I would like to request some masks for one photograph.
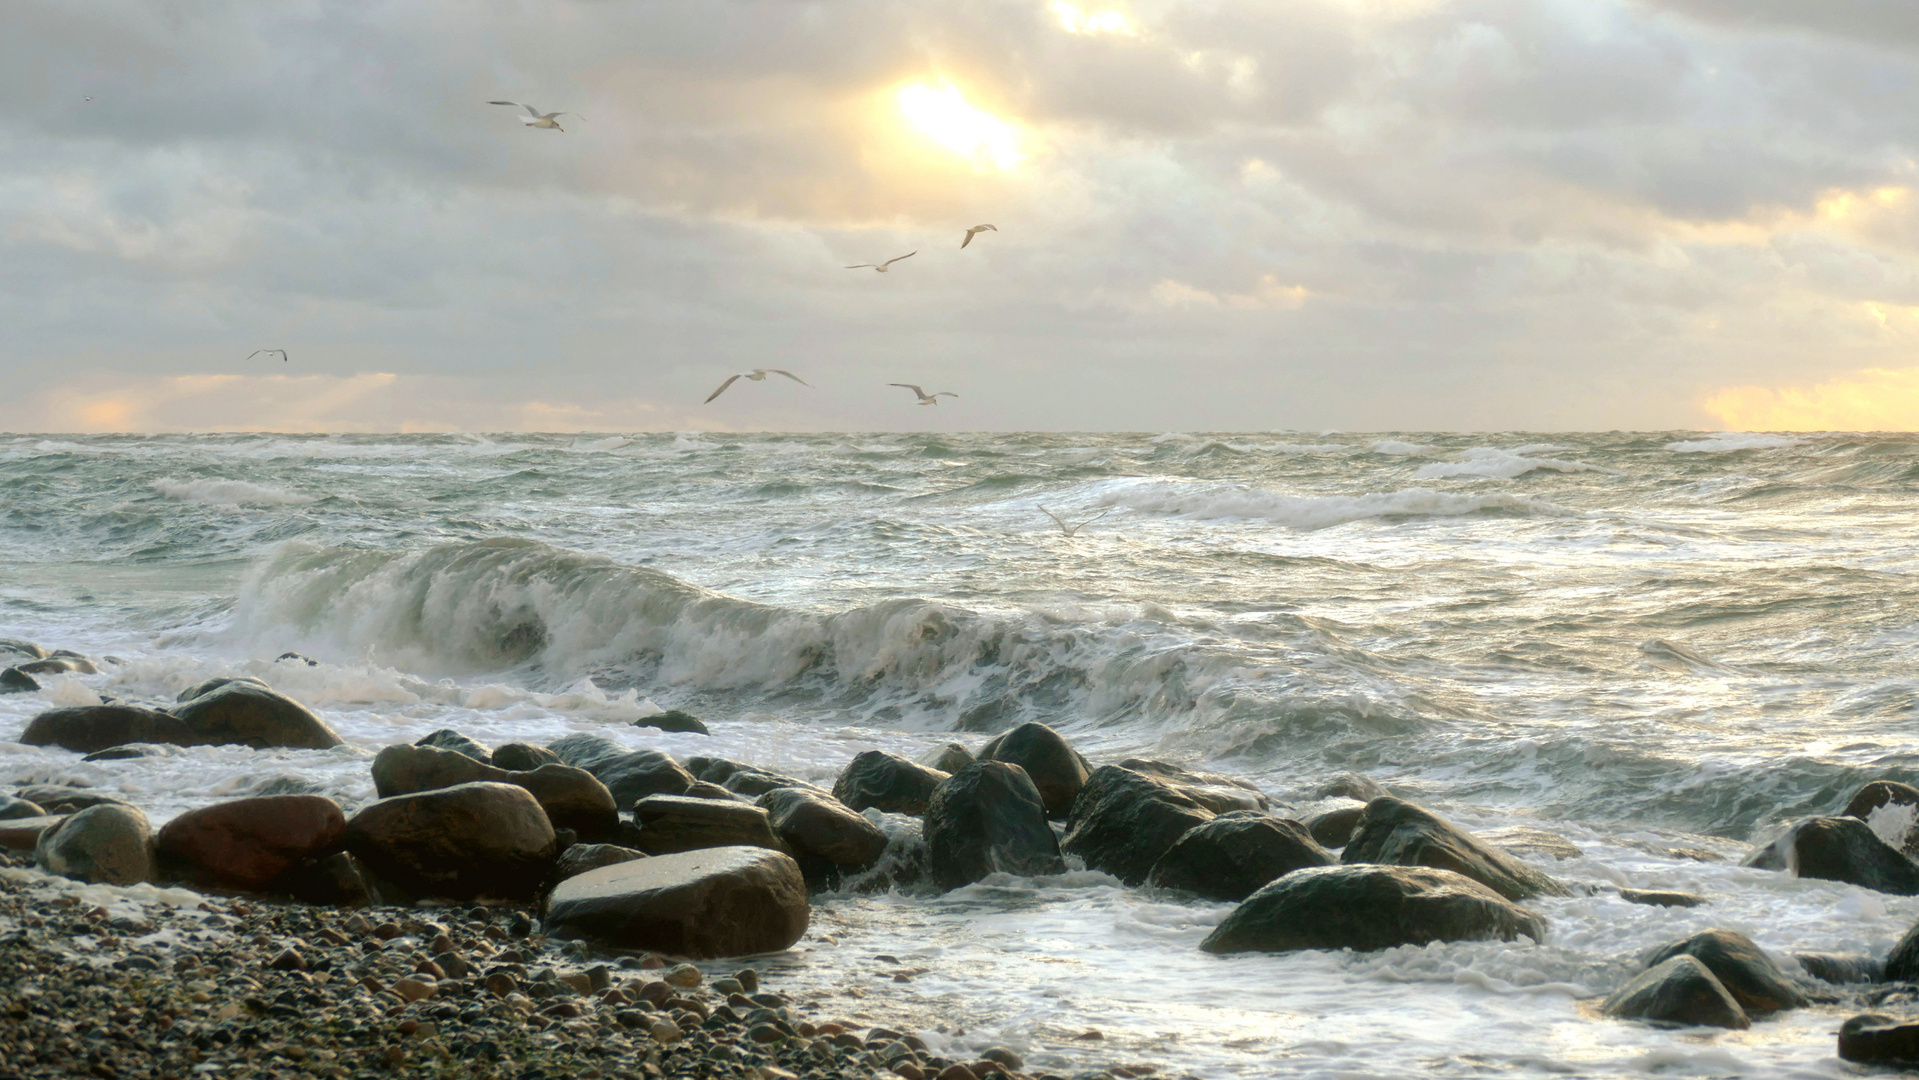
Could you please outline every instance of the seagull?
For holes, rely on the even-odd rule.
[[[255,356],[263,354],[270,355],[277,354],[281,356],[284,363],[290,359],[284,349],[260,349],[249,355],[246,359],[250,360]]]
[[[914,251],[902,256],[896,257],[881,264],[860,264],[844,267],[848,269],[866,268],[870,267],[881,273],[888,272],[888,268],[894,263],[913,256],[918,252]]]
[[[888,385],[910,389],[919,399],[918,404],[924,406],[937,404],[937,399],[942,396],[951,396],[957,398],[958,394],[951,392],[938,392],[929,395],[916,384],[890,383]]]
[[[763,381],[771,374],[781,375],[800,383],[809,386],[804,380],[788,371],[780,369],[755,369],[751,372],[732,375],[719,386],[702,404],[709,403],[721,395],[737,380],[743,378],[753,381]]]
[[[1074,537],[1078,532],[1086,526],[1113,512],[1110,508],[1100,514],[1081,522],[1077,525],[1070,526],[1056,514],[1042,506],[1037,507],[1056,523],[1068,538]]]
[[[86,102],[90,102],[94,99],[90,96],[85,96],[82,100]]]
[[[962,249],[966,247],[977,234],[983,231],[998,231],[995,225],[988,224],[982,224],[970,228],[966,230],[961,246]]]
[[[508,101],[489,101],[488,104],[510,106],[526,109],[528,116],[520,118],[523,124],[530,127],[555,129],[564,133],[565,129],[556,121],[559,116],[574,116],[584,121],[584,117],[576,113],[564,111],[543,114],[531,105]]]

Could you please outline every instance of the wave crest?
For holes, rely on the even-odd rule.
[[[165,499],[207,505],[302,505],[319,501],[315,497],[271,486],[229,479],[207,479],[181,480],[162,478],[151,483],[151,488]]]

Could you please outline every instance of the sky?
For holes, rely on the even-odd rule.
[[[1919,412],[1919,5],[1878,0],[617,0],[291,0],[11,0],[0,8],[0,396],[0,431],[1242,430],[1913,429]],[[561,130],[527,128],[497,98],[566,111]],[[730,373],[785,368],[811,383],[740,381],[710,405],[701,402]],[[892,381],[959,394],[925,408]],[[885,274],[842,267],[914,253]],[[996,224],[961,250],[965,228]]]

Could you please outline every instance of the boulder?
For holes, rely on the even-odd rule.
[[[45,808],[49,814],[67,814],[99,805],[131,806],[124,800],[99,792],[60,785],[35,785],[19,789],[19,797]]]
[[[1541,895],[1564,896],[1570,892],[1554,878],[1480,841],[1467,832],[1417,806],[1386,795],[1369,802],[1340,858],[1343,864],[1375,863],[1404,866],[1424,866],[1454,871],[1481,882],[1508,899],[1517,900]]]
[[[1675,955],[1639,974],[1609,997],[1602,1006],[1605,1015],[1622,1019],[1639,1019],[1666,1024],[1744,1029],[1750,1027],[1750,1019],[1735,999],[1706,966],[1690,955]]]
[[[753,800],[715,784],[704,781],[697,781],[684,794],[689,797],[739,802],[751,804]]]
[[[1322,811],[1311,816],[1305,822],[1315,841],[1328,848],[1342,848],[1348,844],[1365,812],[1365,803],[1348,802]]]
[[[327,749],[344,744],[337,734],[304,705],[272,690],[247,682],[234,681],[173,707],[170,711],[194,732],[194,742],[211,745],[239,744],[256,749],[279,748]],[[126,738],[118,742],[174,740]]]
[[[923,814],[933,791],[949,774],[881,750],[869,750],[858,754],[844,769],[832,788],[832,796],[856,812],[871,807],[888,812],[918,816]]]
[[[8,667],[0,671],[0,694],[32,692],[40,690],[40,684],[27,673],[16,667]]]
[[[64,821],[67,815],[46,815],[37,817],[6,819],[0,819],[0,847],[7,850],[31,852],[36,848],[40,837],[46,832]]]
[[[1155,863],[1189,830],[1214,819],[1216,815],[1174,784],[1117,766],[1104,766],[1093,772],[1073,806],[1061,850],[1081,858],[1088,868],[1110,873],[1129,886],[1143,884]]]
[[[564,764],[559,755],[550,750],[524,743],[514,742],[501,745],[493,750],[490,763],[497,768],[512,771],[529,771],[545,764]]]
[[[169,743],[179,745],[193,745],[199,741],[197,733],[179,718],[160,711],[122,704],[59,708],[40,713],[29,722],[18,741],[27,745],[53,746],[85,754],[129,743]]]
[[[996,761],[1019,766],[1026,772],[1041,795],[1050,818],[1066,818],[1092,772],[1086,760],[1049,726],[1029,721],[993,738],[979,752],[976,759]]]
[[[1837,1054],[1841,1059],[1857,1063],[1900,1066],[1919,1066],[1919,1023],[1901,1021],[1881,1014],[1864,1014],[1848,1018],[1838,1031]]]
[[[888,845],[887,837],[876,825],[832,796],[806,789],[789,787],[772,790],[759,797],[756,804],[767,812],[773,828],[795,858],[809,884],[825,886],[836,884],[842,874],[861,872],[876,863]]]
[[[1644,890],[1622,887],[1618,890],[1620,897],[1627,902],[1650,906],[1691,908],[1701,906],[1708,902],[1706,898],[1697,894],[1678,891],[1658,890]]]
[[[346,852],[340,851],[324,856],[301,860],[276,878],[266,891],[287,895],[303,903],[333,907],[365,907],[372,902],[370,891],[358,863]]]
[[[88,762],[186,756],[189,750],[179,745],[166,743],[129,743],[111,747],[85,755],[82,760]]]
[[[1022,769],[1001,762],[978,761],[959,770],[936,788],[922,821],[932,875],[941,889],[953,890],[997,872],[1026,875],[1063,873],[1065,866],[1056,836],[1047,821],[1045,807],[1035,786]]]
[[[150,880],[153,875],[151,831],[145,814],[134,807],[116,804],[87,807],[41,833],[35,848],[35,863],[46,872],[82,881],[116,885],[130,885]]]
[[[1884,978],[1892,982],[1919,982],[1919,923],[1915,923],[1894,946],[1885,961]]]
[[[1655,967],[1675,956],[1690,956],[1704,965],[1748,1014],[1757,1015],[1805,1006],[1809,1000],[1781,968],[1747,936],[1734,931],[1716,929],[1702,932],[1659,948],[1648,960],[1648,967]]]
[[[709,734],[707,727],[696,717],[683,711],[675,709],[640,718],[632,722],[631,726],[652,728],[673,733],[688,733]]]
[[[1811,977],[1830,984],[1865,984],[1881,982],[1885,980],[1885,963],[1873,957],[1861,954],[1808,953],[1789,953],[1791,958]]]
[[[43,658],[48,655],[45,649],[36,644],[19,639],[5,638],[0,638],[0,657],[17,657],[30,660]]]
[[[8,820],[46,816],[46,810],[37,803],[24,799],[0,795],[0,820]]]
[[[438,729],[416,741],[415,746],[432,747],[461,754],[481,763],[491,763],[492,752],[475,740],[454,729]]]
[[[460,751],[416,744],[387,746],[375,757],[371,771],[380,798],[477,782],[510,783],[533,792],[555,829],[571,829],[584,838],[597,839],[609,836],[618,828],[618,811],[611,792],[588,771],[563,764],[548,764],[521,773],[497,768]]]
[[[1304,949],[1349,949],[1367,951],[1442,941],[1544,939],[1546,921],[1475,881],[1453,871],[1423,867],[1339,865],[1301,869],[1282,876],[1254,893],[1217,926],[1200,946],[1208,952],[1289,951]]]
[[[1919,813],[1919,788],[1895,781],[1881,780],[1868,783],[1854,795],[1843,812],[1843,816],[1854,817],[1876,826],[1875,831],[1909,857],[1919,855],[1919,829],[1912,828]]]
[[[1819,817],[1799,821],[1774,841],[1758,848],[1741,864],[1750,867],[1796,871],[1798,877],[1839,881],[1894,895],[1908,896],[1919,895],[1919,865],[1883,841],[1864,821],[1853,817]]]
[[[754,846],[783,851],[784,846],[773,830],[766,810],[749,803],[667,795],[652,795],[640,800],[633,806],[633,814],[640,827],[638,847],[647,854],[658,855],[718,847]]]
[[[377,875],[418,896],[463,900],[484,896],[520,900],[531,899],[555,860],[557,840],[551,823],[533,795],[521,786],[479,782],[381,799],[360,810],[347,823],[346,848]]]
[[[807,782],[727,759],[702,756],[687,759],[686,768],[700,781],[719,785],[750,800],[755,799],[769,791],[787,787],[795,787],[818,791],[823,790]]]
[[[916,759],[918,763],[950,775],[976,760],[975,755],[963,745],[956,742],[947,742],[931,748],[922,754]]]
[[[185,702],[204,695],[223,686],[235,683],[246,683],[270,690],[271,688],[265,681],[249,676],[239,676],[237,677],[223,677],[206,680],[185,689],[176,696],[176,702]]]
[[[76,654],[52,655],[42,659],[23,662],[15,665],[16,670],[28,675],[49,675],[66,673],[81,674],[98,674],[98,669],[91,661]]]
[[[1379,783],[1362,774],[1348,772],[1337,775],[1316,789],[1313,794],[1314,799],[1324,799],[1337,797],[1355,800],[1363,804],[1389,794]]]
[[[161,871],[186,883],[255,892],[266,891],[279,877],[303,861],[320,858],[338,851],[344,839],[347,819],[335,801],[318,795],[276,795],[229,801],[191,810],[169,821],[157,834],[156,851]]]
[[[587,843],[573,845],[562,852],[555,864],[551,879],[556,883],[604,867],[649,857],[644,852],[616,845]]]
[[[804,934],[810,918],[804,882],[797,864],[789,856],[757,846],[714,848],[624,862],[596,869],[560,882],[547,902],[545,932],[554,937],[587,939],[619,948],[646,949],[703,960],[787,949]]]
[[[629,751],[604,737],[583,733],[562,737],[548,746],[565,764],[584,769],[602,782],[612,794],[618,807],[627,807],[650,794],[682,795],[695,782],[695,777],[666,754],[650,750]]]
[[[1195,826],[1178,839],[1153,866],[1148,879],[1155,887],[1185,890],[1215,901],[1241,901],[1268,883],[1292,871],[1308,867],[1335,865],[1338,859],[1319,845],[1301,823],[1252,811],[1234,811]]]
[[[1271,799],[1247,781],[1221,774],[1197,772],[1172,764],[1151,759],[1130,758],[1120,761],[1120,766],[1167,782],[1179,788],[1201,805],[1217,814],[1223,814],[1239,811],[1266,811],[1272,807]]]

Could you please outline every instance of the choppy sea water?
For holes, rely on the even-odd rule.
[[[73,754],[0,742],[0,782],[79,780],[121,791],[159,820],[210,801],[302,783],[354,805],[373,797],[366,762],[378,747],[451,726],[491,744],[592,730],[633,746],[734,757],[825,783],[860,749],[919,750],[1036,718],[1060,729],[1096,762],[1139,753],[1244,776],[1295,808],[1329,775],[1356,770],[1476,831],[1523,825],[1564,836],[1581,856],[1522,855],[1591,893],[1531,903],[1553,926],[1548,942],[1216,958],[1196,946],[1231,905],[1191,902],[1089,873],[990,881],[940,898],[899,893],[820,897],[809,937],[778,967],[838,1012],[915,1020],[966,1045],[1013,1044],[1035,1066],[1065,1070],[1132,1061],[1191,1076],[1849,1075],[1832,1053],[1842,1007],[1803,1009],[1737,1032],[1661,1031],[1597,1018],[1591,999],[1621,984],[1646,949],[1710,926],[1740,929],[1771,949],[1884,953],[1919,914],[1919,901],[1736,866],[1751,841],[1798,815],[1835,810],[1868,779],[1919,781],[1919,545],[1919,437],[1668,434],[1383,435],[364,436],[0,437],[0,634],[114,658],[98,676],[53,678],[39,694],[0,696],[0,741],[51,704],[170,696],[207,676],[256,673],[319,711],[352,745],[330,752],[198,748],[183,758],[81,764]],[[1619,885],[1700,891],[1714,902],[1692,910],[1632,906],[1608,890]],[[713,727],[709,738],[627,726],[654,707],[687,708]],[[1068,538],[1039,507],[1074,522],[1105,514]],[[321,660],[317,667],[271,659],[291,649]]]

